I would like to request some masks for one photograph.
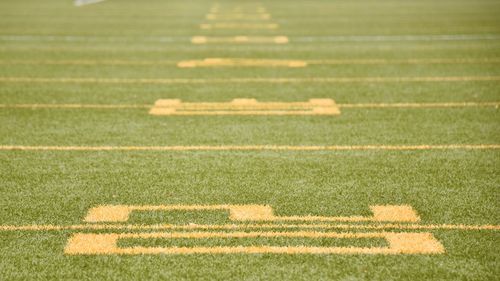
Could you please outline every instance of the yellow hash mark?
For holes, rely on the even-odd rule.
[[[209,103],[205,102],[197,103],[184,103],[177,99],[162,99],[157,101],[154,106],[150,109],[149,113],[153,115],[339,115],[340,111],[333,100],[329,99],[311,99],[307,102],[259,102],[254,99],[235,99],[231,102],[227,103]]]
[[[335,229],[358,230],[383,230],[387,229],[406,230],[448,230],[471,231],[500,231],[500,225],[475,225],[453,224],[396,224],[390,223],[368,224],[233,224],[217,225],[195,224],[182,225],[164,224],[147,225],[137,224],[119,224],[115,223],[109,224],[95,224],[63,225],[0,225],[0,231],[52,231],[75,230],[169,230],[173,229],[178,230],[191,230],[198,229],[221,230],[244,229]]]
[[[212,24],[200,24],[200,29],[208,30],[219,29],[239,29],[237,30],[245,29],[249,29],[253,30],[260,29],[265,30],[276,29],[279,27],[278,24],[271,23],[269,24],[246,23],[245,23],[216,23]]]
[[[233,43],[238,44],[243,43],[247,43],[266,44],[264,43],[273,44],[287,44],[289,41],[288,37],[284,36],[245,36],[223,37],[213,37],[199,36],[195,36],[191,38],[191,43],[196,44],[202,44],[213,43],[218,44],[225,43],[223,44]]]
[[[306,67],[307,65],[306,61],[294,60],[288,60],[266,59],[243,59],[221,58],[208,58],[201,60],[193,60],[181,61],[176,65],[181,68],[208,67],[282,67],[297,68]]]
[[[122,233],[100,234],[77,233],[71,236],[64,250],[65,255],[106,255],[169,254],[261,254],[265,253],[282,254],[382,254],[386,255],[407,254],[441,254],[445,252],[444,247],[431,233],[395,233],[391,232],[369,233],[348,233],[314,232],[299,231],[301,232],[203,232],[157,233]],[[189,239],[212,238],[257,238],[260,237],[301,237],[314,239],[321,238],[344,239],[377,238],[385,239],[388,243],[388,247],[374,247],[370,248],[352,247],[336,247],[280,246],[261,246],[211,247],[140,247],[120,248],[117,244],[120,239],[156,239],[160,238],[167,239],[182,238]]]
[[[205,210],[228,210],[230,219],[234,221],[333,221],[356,222],[381,222],[385,221],[398,222],[416,222],[421,220],[411,206],[405,205],[391,205],[369,206],[374,216],[368,217],[357,216],[343,217],[307,216],[274,216],[272,207],[264,205],[168,205],[146,206],[116,205],[105,205],[91,208],[83,221],[90,222],[126,222],[129,218],[130,213],[134,211],[151,211],[194,210],[200,211]]]
[[[358,103],[348,104],[350,103],[340,104],[336,103],[336,106],[340,108],[353,108],[351,109],[366,108],[374,109],[381,108],[381,109],[388,108],[455,108],[478,107],[492,107],[496,108],[500,107],[500,102],[445,102],[443,103]],[[151,106],[147,104],[0,104],[0,108],[25,109],[104,109],[142,109],[144,108],[151,109]]]
[[[326,145],[304,146],[280,145],[214,145],[170,146],[36,146],[14,145],[0,145],[0,150],[7,151],[415,151],[438,150],[493,150],[500,149],[500,144],[444,144],[440,145]]]
[[[76,77],[71,78],[69,77],[0,77],[0,83],[64,83],[119,84],[205,84],[254,83],[270,83],[277,84],[300,83],[397,83],[420,82],[477,82],[500,81],[500,76],[450,76],[446,77],[299,77],[277,78],[213,78],[209,79],[197,78],[98,78],[94,77],[90,78]]]

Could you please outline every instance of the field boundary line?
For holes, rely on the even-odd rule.
[[[210,84],[249,83],[273,83],[277,84],[294,83],[395,83],[418,82],[459,82],[500,81],[500,76],[441,76],[431,77],[427,76],[417,77],[305,77],[261,78],[162,78],[106,78],[84,77],[4,77],[0,77],[0,83],[82,83],[105,84]]]
[[[106,1],[104,0],[75,0],[74,3],[75,6],[79,7],[88,5],[95,4]]]
[[[40,231],[89,230],[157,230],[182,229],[188,230],[193,229],[243,229],[302,229],[351,229],[374,230],[390,229],[411,230],[461,230],[465,231],[482,230],[487,230],[500,231],[500,225],[493,225],[489,224],[479,225],[451,224],[396,224],[392,223],[378,224],[242,224],[202,225],[195,224],[183,225],[161,224],[150,225],[134,224],[114,224],[87,224],[65,225],[52,225],[54,224],[38,225],[34,224],[30,225],[0,225],[0,231]]]
[[[436,150],[491,150],[500,149],[500,144],[446,144],[442,145],[312,145],[308,146],[276,145],[221,145],[217,146],[207,145],[179,146],[87,146],[36,146],[14,145],[0,145],[0,151],[413,151]]]

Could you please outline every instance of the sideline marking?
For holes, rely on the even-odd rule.
[[[446,144],[442,145],[357,145],[303,146],[271,145],[225,145],[213,146],[209,145],[177,146],[87,146],[36,146],[14,145],[0,145],[0,151],[410,151],[433,150],[493,150],[500,149],[500,144]]]
[[[323,232],[311,232],[302,231],[298,232],[224,232],[158,233],[122,233],[100,234],[78,233],[71,236],[64,250],[65,255],[100,255],[123,254],[131,255],[142,254],[234,254],[239,253],[252,254],[263,253],[286,254],[383,254],[387,255],[406,254],[443,254],[445,250],[442,244],[430,233],[397,233],[391,232],[369,233],[345,233]],[[373,247],[369,248],[359,247],[320,247],[298,246],[247,246],[225,247],[142,247],[138,246],[126,248],[118,248],[118,239],[151,239],[158,238],[170,239],[231,238],[256,238],[258,237],[300,237],[316,239],[321,238],[346,239],[375,238],[385,239],[388,243],[389,247]]]
[[[198,84],[218,84],[241,83],[273,83],[277,84],[294,83],[397,83],[420,82],[471,82],[500,81],[500,76],[459,76],[437,77],[304,77],[300,78],[296,77],[282,78],[214,78],[210,79],[198,78],[112,78],[80,77],[7,77],[0,77],[0,83],[81,83],[104,84]]]
[[[269,24],[261,24],[241,23],[216,23],[212,24],[200,24],[200,29],[208,30],[217,29],[239,29],[237,30],[246,29],[262,29],[267,30],[272,29],[276,29],[279,27],[278,24],[271,23]]]
[[[0,231],[43,231],[84,230],[121,230],[125,231],[134,230],[174,230],[178,229],[182,230],[205,229],[225,230],[240,229],[334,229],[359,230],[383,230],[387,229],[404,230],[448,230],[471,231],[500,231],[500,225],[475,225],[453,224],[401,224],[385,223],[366,225],[368,224],[233,224],[217,225],[195,224],[184,225],[164,224],[145,225],[137,224],[121,224],[117,223],[107,224],[101,224],[95,223],[93,224],[65,225],[0,225]]]
[[[217,44],[222,43],[256,43],[261,44],[265,43],[274,44],[287,44],[289,41],[288,37],[284,36],[245,36],[223,37],[215,37],[199,36],[195,36],[191,38],[191,44],[202,44],[213,43]]]
[[[227,58],[207,58],[202,60],[187,60],[178,62],[177,66],[181,68],[208,67],[280,67],[299,68],[307,66],[307,62],[298,60],[289,60],[267,59],[247,59],[239,58],[241,59]]]
[[[75,0],[74,3],[75,6],[79,7],[87,5],[99,3],[104,1],[106,0]]]
[[[236,221],[332,221],[355,222],[419,222],[420,218],[410,205],[383,205],[369,206],[374,216],[366,217],[360,216],[338,217],[312,216],[274,216],[272,207],[265,205],[158,205],[154,206],[112,205],[104,205],[96,207],[90,209],[87,215],[84,219],[85,222],[99,223],[106,222],[124,222],[128,221],[130,214],[134,211],[193,211],[216,210],[224,210],[229,211],[229,219]]]
[[[154,115],[340,115],[340,110],[336,105],[334,100],[330,99],[310,99],[309,102],[259,102],[255,99],[234,99],[233,101],[225,103],[195,102],[185,103],[178,99],[161,99],[156,101],[155,105],[150,109],[149,114]]]

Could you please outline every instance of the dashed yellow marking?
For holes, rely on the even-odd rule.
[[[390,232],[372,233],[348,233],[314,232],[300,231],[302,232],[235,232],[231,233],[223,232],[159,233],[124,233],[98,234],[78,233],[71,236],[64,250],[65,254],[72,255],[110,255],[117,254],[121,255],[154,254],[235,254],[239,253],[250,254],[261,254],[265,253],[282,254],[383,254],[387,255],[404,254],[441,254],[445,252],[444,248],[440,242],[436,240],[431,233],[394,233]],[[385,239],[388,243],[389,247],[374,247],[370,248],[352,247],[324,247],[290,246],[281,247],[277,246],[250,246],[222,247],[142,247],[138,246],[126,248],[118,248],[118,239],[177,239],[181,238],[188,239],[213,238],[257,238],[259,237],[301,237],[314,239],[321,238],[344,239],[377,238]]]
[[[300,68],[308,66],[305,61],[295,60],[287,60],[265,59],[250,59],[218,58],[208,58],[201,60],[193,60],[181,61],[176,65],[181,68],[208,67],[279,67]]]
[[[218,145],[166,146],[37,146],[15,145],[0,145],[0,150],[7,151],[414,151],[437,150],[493,150],[500,149],[500,144],[446,144],[442,145],[328,145],[302,146],[280,145]]]
[[[206,24],[200,24],[200,28],[205,30],[222,29],[235,29],[240,30],[244,29],[257,30],[271,30],[276,29],[280,26],[279,25],[274,23],[265,24],[251,23],[218,23],[208,24],[204,23]]]
[[[195,36],[191,38],[191,43],[196,44],[206,44],[210,43],[221,44],[238,44],[245,43],[266,44],[287,44],[289,41],[288,37],[284,36],[244,36],[222,37]]]
[[[252,14],[234,13],[230,13],[224,14],[219,13],[213,14],[215,13],[211,13],[206,15],[206,19],[209,20],[267,20],[271,19],[271,15],[269,14],[262,13]]]
[[[205,102],[195,103],[185,103],[177,99],[161,99],[156,102],[149,112],[151,115],[339,115],[340,111],[333,100],[329,99],[310,99],[309,102],[259,102],[254,99],[235,99],[231,102],[225,103],[209,103]]]
[[[243,84],[250,83],[266,83],[279,84],[302,83],[398,83],[421,82],[479,82],[500,81],[500,76],[449,76],[447,77],[298,77],[276,78],[213,78],[209,79],[199,78],[122,78],[70,77],[0,77],[0,83],[70,83],[113,84],[158,84],[162,85],[167,84],[222,84],[239,83]]]
[[[361,109],[365,108],[374,109],[381,108],[379,109],[392,108],[456,108],[479,107],[489,107],[500,108],[500,102],[445,102],[443,103],[366,103],[340,104],[336,103],[337,107],[342,108]],[[145,104],[0,104],[0,108],[23,109],[147,109],[151,109],[151,105]]]
[[[367,217],[359,216],[339,217],[311,216],[274,216],[272,207],[265,205],[167,205],[145,206],[117,205],[105,205],[91,208],[83,221],[96,223],[103,222],[126,222],[133,211],[173,211],[178,210],[187,211],[221,210],[225,210],[229,211],[229,219],[236,221],[333,221],[356,222],[382,222],[386,221],[397,222],[417,222],[421,220],[411,206],[405,205],[384,205],[370,206],[373,216]]]
[[[61,231],[66,230],[70,231],[85,230],[121,230],[125,231],[134,230],[186,230],[203,229],[220,230],[243,229],[334,229],[357,230],[383,230],[387,229],[402,230],[448,230],[471,231],[500,231],[500,225],[475,225],[453,224],[395,224],[391,223],[365,224],[233,224],[217,225],[195,224],[182,225],[166,224],[143,225],[139,224],[119,224],[115,223],[109,224],[103,224],[94,223],[90,224],[68,225],[0,225],[0,231]]]

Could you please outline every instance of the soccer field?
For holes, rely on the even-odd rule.
[[[0,5],[0,280],[498,280],[500,275],[500,2],[492,0],[294,0],[189,0],[107,0],[103,1],[3,0]]]

